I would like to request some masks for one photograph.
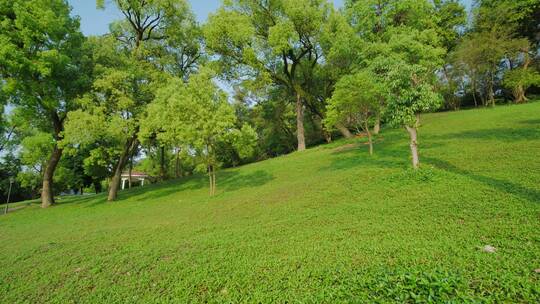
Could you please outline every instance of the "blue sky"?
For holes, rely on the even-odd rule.
[[[115,10],[113,5],[109,5],[104,11],[96,9],[95,0],[67,0],[73,8],[72,13],[81,17],[81,29],[85,35],[97,35],[106,33],[108,30],[108,24],[115,19],[119,19],[123,16],[116,10]],[[192,6],[192,8],[200,22],[204,22],[209,13],[215,11],[221,4],[222,0],[189,0]],[[334,2],[337,6],[341,6],[344,0],[334,0]],[[113,1],[106,0],[105,3],[110,3]]]
[[[108,30],[108,25],[113,20],[122,18],[122,15],[115,9],[113,5],[109,5],[105,10],[100,10],[96,9],[95,0],[69,0],[69,2],[73,8],[72,13],[81,17],[81,29],[85,35],[98,35],[106,33]],[[221,4],[222,0],[189,0],[197,17],[200,22],[204,22],[209,13],[215,11]],[[333,0],[333,1],[337,7],[341,7],[344,0]],[[461,0],[468,5],[473,1],[471,0]],[[111,3],[111,0],[105,0],[106,3]]]

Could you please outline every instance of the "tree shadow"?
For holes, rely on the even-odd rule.
[[[497,190],[505,192],[519,197],[533,203],[540,203],[540,191],[534,189],[530,189],[521,185],[511,182],[495,178],[480,175],[460,168],[448,162],[439,159],[427,157],[423,157],[422,160],[434,166],[452,173],[462,175],[484,184]]]
[[[150,199],[154,200],[169,196],[173,194],[185,191],[197,190],[208,187],[208,180],[206,175],[201,174],[185,178],[167,181],[142,187],[138,187],[131,189],[119,191],[117,200],[114,203],[126,201],[142,201]],[[237,170],[235,171],[225,171],[219,172],[217,177],[218,189],[221,187],[227,191],[232,191],[244,188],[250,188],[264,185],[274,179],[272,175],[263,170],[259,170],[248,174],[242,174]],[[107,196],[104,194],[98,198],[94,197],[75,202],[79,204],[90,203],[87,207],[95,207],[107,203]]]
[[[320,172],[329,171],[336,171],[350,169],[355,167],[378,168],[404,168],[408,164],[409,154],[409,149],[407,144],[395,144],[401,142],[398,140],[391,139],[386,141],[376,141],[374,144],[374,155],[369,155],[369,147],[364,141],[356,141],[333,148],[333,150],[330,154],[331,161],[330,165],[319,168]]]
[[[540,119],[532,119],[528,120],[520,121],[521,124],[525,124],[538,125],[540,126]]]
[[[168,196],[181,191],[192,190],[197,190],[205,186],[204,177],[197,175],[189,177],[161,182],[146,186],[123,190],[119,190],[117,199],[114,203],[126,201],[137,201],[149,199],[157,199]],[[107,203],[107,198],[106,194],[102,194],[100,199],[88,205],[87,207],[95,207]]]
[[[242,174],[238,171],[225,171],[218,173],[217,180],[218,186],[218,190],[221,186],[221,188],[227,191],[232,191],[239,190],[245,188],[252,188],[262,186],[275,179],[273,175],[263,170],[257,170],[246,174]]]
[[[531,140],[535,140],[540,139],[540,128],[532,128],[495,128],[476,130],[472,130],[454,133],[450,133],[438,135],[430,135],[429,138],[431,140],[435,139],[435,140],[462,139],[476,139],[511,142],[514,141]]]

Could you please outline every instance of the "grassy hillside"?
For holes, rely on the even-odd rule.
[[[205,176],[122,192],[116,203],[106,203],[104,195],[71,200],[47,210],[32,206],[0,218],[0,302],[57,303],[78,302],[91,303],[238,302],[359,302],[415,301],[540,302],[540,292],[540,254],[540,102],[526,105],[428,115],[423,118],[420,134],[420,150],[423,169],[418,172],[410,170],[407,136],[405,130],[385,130],[376,143],[375,156],[370,157],[362,140],[342,141],[240,168],[219,172],[218,196],[209,198]],[[495,246],[496,253],[486,253],[481,249],[486,245]]]

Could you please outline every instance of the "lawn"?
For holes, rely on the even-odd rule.
[[[419,133],[422,170],[411,171],[406,131],[385,129],[375,142],[375,156],[370,157],[363,139],[341,141],[239,168],[221,171],[218,176],[218,195],[209,198],[206,177],[195,177],[121,192],[118,202],[107,203],[104,195],[65,199],[56,207],[42,210],[36,204],[0,218],[0,303],[191,303],[348,302],[417,302],[540,303],[540,252],[540,102],[523,105],[425,115]],[[483,251],[485,245],[496,247],[494,254]]]

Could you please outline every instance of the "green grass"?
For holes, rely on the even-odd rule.
[[[361,140],[343,141],[239,168],[220,172],[218,179],[218,196],[209,198],[205,176],[122,192],[117,203],[105,203],[105,195],[66,199],[58,206],[43,211],[35,206],[0,217],[0,303],[76,303],[289,302],[356,302],[454,302],[538,303],[540,299],[540,275],[534,272],[540,265],[540,102],[525,105],[427,115],[423,118],[420,139],[422,168],[418,173],[410,170],[407,136],[405,130],[385,130],[376,143],[375,156],[371,157]],[[497,247],[497,253],[485,253],[480,249],[487,244]]]

